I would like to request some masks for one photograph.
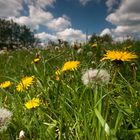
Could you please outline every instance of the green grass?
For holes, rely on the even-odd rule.
[[[19,133],[21,130],[25,130],[25,139],[28,140],[98,140],[140,140],[140,123],[139,119],[140,115],[140,76],[139,59],[132,62],[125,62],[117,66],[110,62],[101,62],[100,60],[103,56],[105,49],[112,49],[113,45],[108,46],[99,45],[99,48],[91,48],[91,46],[83,46],[84,52],[78,55],[76,50],[65,48],[61,51],[39,50],[29,50],[13,51],[8,54],[0,55],[0,82],[8,80],[12,81],[13,85],[6,89],[0,89],[0,107],[4,107],[10,110],[13,114],[11,122],[6,130],[0,133],[0,140],[14,140],[18,139]],[[87,87],[83,84],[81,78],[84,73],[82,72],[90,68],[100,68],[107,69],[111,76],[110,82],[106,85],[95,85],[93,88]],[[80,67],[75,71],[68,71],[61,75],[60,81],[56,81],[55,71],[63,66],[64,63],[70,60],[75,60],[80,61]],[[27,90],[23,92],[17,92],[16,86],[22,77],[35,75],[36,82]],[[41,105],[36,108],[28,110],[24,104],[29,100],[38,97],[41,101]],[[40,51],[41,61],[36,64],[30,64],[38,51]],[[135,51],[139,54],[137,43],[132,46],[131,51]],[[120,46],[121,49],[126,44],[116,45],[114,48]],[[88,55],[88,54],[91,50],[92,54]],[[131,65],[135,62],[135,67]]]

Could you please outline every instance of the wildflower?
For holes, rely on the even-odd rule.
[[[93,52],[92,51],[88,51],[87,54],[87,56],[91,57],[93,54]]]
[[[35,108],[39,106],[40,105],[40,101],[39,98],[33,98],[33,99],[25,103],[26,108],[29,109]]]
[[[60,76],[56,76],[56,80],[59,81],[60,81]]]
[[[0,50],[0,55],[3,55],[8,54],[8,51],[4,49],[5,50]]]
[[[133,46],[130,45],[126,47],[124,47],[124,50],[127,50]]]
[[[95,43],[90,46],[94,47],[97,47],[97,43]]]
[[[55,73],[56,77],[56,80],[59,81],[60,80],[61,70],[59,68]]]
[[[10,81],[6,81],[0,84],[0,88],[6,88],[11,86],[12,84],[12,82]]]
[[[59,68],[55,73],[57,76],[61,74],[61,70]]]
[[[84,73],[82,77],[82,82],[83,80],[84,85],[92,85],[93,86],[95,84],[107,84],[108,83],[110,79],[110,75],[106,70],[102,69],[90,69],[88,70]]]
[[[19,138],[20,140],[25,138],[25,133],[22,129],[19,134]]]
[[[27,89],[33,84],[34,80],[34,76],[30,76],[32,77],[26,77],[22,78],[20,82],[16,87],[17,91],[21,92]]]
[[[135,54],[131,52],[125,51],[118,51],[112,50],[114,51],[108,50],[107,52],[101,60],[105,60],[108,59],[112,61],[116,61],[114,60],[121,61],[132,61],[130,60],[134,59],[139,57]]]
[[[10,123],[12,115],[12,114],[13,113],[8,110],[4,108],[0,108],[0,132],[2,132],[7,129],[9,123]]]
[[[80,63],[79,61],[70,61],[66,62],[63,66],[61,70],[62,72],[70,70],[77,70],[78,67]]]
[[[80,47],[77,51],[77,54],[82,54],[84,50],[81,48]]]
[[[32,62],[32,64],[38,63],[41,59],[42,58],[38,55]]]
[[[59,46],[55,46],[55,48],[53,48],[57,51],[61,49],[60,48]]]

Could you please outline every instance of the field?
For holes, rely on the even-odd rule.
[[[139,57],[140,49],[140,43],[135,41],[127,42],[115,44],[89,44],[81,46],[78,48],[71,48],[67,47],[47,49],[43,50],[39,49],[19,49],[12,51],[5,51],[5,53],[0,55],[0,104],[1,110],[7,109],[11,113],[9,118],[3,119],[6,115],[6,113],[0,114],[0,140],[14,140],[18,139],[33,140],[140,140],[140,61]],[[106,59],[105,56],[107,50],[115,50],[115,53],[111,54]]]

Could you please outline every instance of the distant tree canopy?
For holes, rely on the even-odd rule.
[[[37,40],[34,36],[34,34],[27,26],[23,25],[22,26],[16,23],[11,20],[0,19],[0,50],[3,47],[7,47],[9,49],[13,49],[14,46],[18,47],[22,46],[24,47],[33,46]]]
[[[95,43],[96,42],[103,43],[108,42],[106,43],[111,43],[113,40],[111,36],[107,34],[103,35],[104,36],[99,36],[95,34],[93,34],[90,39],[89,42],[90,43]]]

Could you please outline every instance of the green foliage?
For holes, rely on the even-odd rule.
[[[6,89],[0,89],[0,107],[5,107],[12,111],[13,114],[11,123],[9,124],[8,129],[1,133],[0,134],[0,140],[14,140],[19,138],[19,133],[22,129],[25,133],[25,139],[30,140],[56,140],[54,139],[63,140],[138,140],[140,137],[139,133],[140,131],[140,123],[139,119],[140,113],[140,85],[139,81],[140,75],[139,58],[133,62],[127,62],[117,65],[108,61],[104,62],[100,61],[106,49],[111,49],[119,47],[122,49],[128,45],[126,44],[106,45],[98,43],[97,47],[92,48],[90,44],[80,47],[84,50],[81,54],[77,54],[77,50],[71,49],[67,47],[62,49],[61,51],[57,50],[18,50],[10,52],[6,54],[0,55],[0,83],[4,81],[9,80],[13,82],[12,86]],[[107,69],[111,76],[110,82],[106,85],[94,85],[93,88],[85,86],[82,82],[81,78],[84,71],[91,68]],[[56,80],[55,71],[62,67],[65,61],[75,60],[80,61],[80,67],[75,71],[68,71],[60,75],[60,81]],[[24,92],[17,92],[16,87],[22,77],[35,75],[35,83]],[[24,104],[31,99],[36,97],[41,100],[41,104],[36,108],[28,110]],[[128,48],[133,51],[137,50],[138,55],[139,53],[138,42],[132,42],[132,48]],[[41,56],[41,60],[37,63],[31,63],[36,56],[36,52]]]
[[[7,47],[9,49],[13,49],[13,46],[19,47],[20,46],[28,47],[29,46],[33,46],[36,41],[37,41],[36,38],[35,38],[33,33],[27,26],[23,25],[21,26],[11,20],[0,19],[0,48],[5,47]]]
[[[90,43],[95,43],[96,42],[101,43],[105,43],[110,44],[113,40],[111,36],[107,34],[103,35],[104,36],[99,36],[95,34],[93,34],[90,39],[89,42]]]

